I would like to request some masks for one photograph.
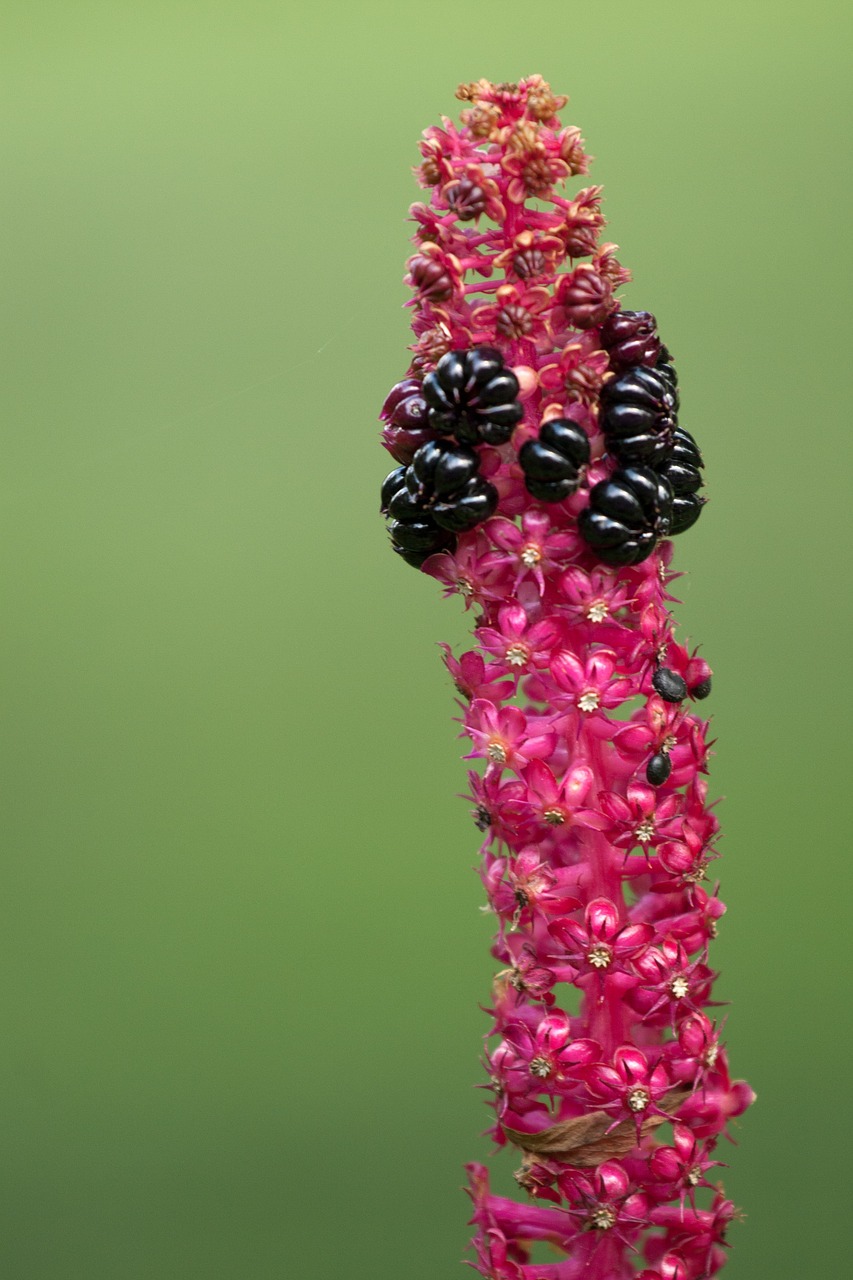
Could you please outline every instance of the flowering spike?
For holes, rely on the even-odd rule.
[[[492,1280],[697,1280],[715,1274],[725,1259],[725,1230],[735,1211],[719,1187],[710,1208],[696,1207],[695,1188],[709,1188],[715,1144],[754,1098],[746,1082],[731,1080],[719,1030],[707,1015],[715,975],[706,960],[724,906],[705,880],[719,825],[707,802],[708,726],[694,708],[711,693],[711,667],[675,641],[668,537],[690,528],[702,511],[703,460],[694,439],[679,423],[679,379],[651,312],[623,309],[617,292],[630,276],[602,235],[601,188],[591,185],[565,196],[561,184],[589,169],[580,133],[557,118],[567,101],[537,75],[511,85],[480,81],[460,86],[461,123],[426,129],[415,174],[426,198],[412,207],[415,250],[407,265],[414,336],[410,366],[382,405],[383,443],[399,465],[383,484],[381,501],[395,552],[475,608],[475,648],[458,656],[441,646],[462,707],[462,733],[470,744],[472,817],[484,837],[480,873],[498,928],[486,1055],[497,1144],[521,1150],[517,1180],[532,1204],[492,1195],[483,1165],[469,1165],[477,1269]],[[545,1265],[530,1262],[531,1245],[543,1239],[563,1257]],[[571,984],[580,996],[577,1014],[559,1007],[557,984]]]

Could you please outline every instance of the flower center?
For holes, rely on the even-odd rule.
[[[647,843],[651,841],[654,833],[654,820],[651,818],[647,818],[640,823],[634,832],[635,839],[641,843]]]
[[[530,543],[524,546],[520,554],[520,558],[522,562],[526,567],[531,568],[539,564],[542,558],[541,549],[535,544]]]
[[[531,1074],[540,1078],[547,1078],[551,1073],[551,1063],[545,1058],[541,1056],[537,1056],[531,1060],[529,1068]]]
[[[638,1086],[629,1091],[626,1101],[630,1110],[636,1113],[642,1112],[648,1106],[650,1099],[650,1095],[644,1087]]]
[[[499,740],[491,740],[488,745],[486,751],[487,757],[493,762],[501,764],[505,764],[507,760],[507,751],[505,745]]]
[[[471,598],[474,592],[474,586],[470,579],[461,575],[456,580],[455,585],[462,596],[467,599]]]
[[[600,693],[596,690],[587,690],[582,694],[578,700],[578,704],[579,709],[585,712],[591,712],[598,708],[600,704]]]
[[[548,825],[555,826],[560,826],[564,824],[566,820],[564,812],[558,808],[549,808],[544,811],[542,816],[544,820]]]
[[[598,599],[591,602],[587,607],[585,611],[586,616],[591,622],[598,623],[604,621],[609,612],[607,603],[602,599]]]
[[[713,1068],[716,1063],[719,1051],[719,1045],[713,1044],[708,1049],[704,1057],[705,1063],[709,1068]]]
[[[604,1205],[597,1205],[590,1213],[588,1217],[588,1222],[591,1227],[597,1230],[606,1230],[610,1229],[615,1225],[616,1219],[616,1214],[610,1206]]]
[[[522,642],[516,642],[507,648],[505,657],[508,664],[513,666],[522,667],[526,665],[530,656],[529,648]]]
[[[612,960],[612,952],[610,947],[602,943],[597,943],[588,952],[586,957],[588,962],[593,968],[600,969],[608,967]]]
[[[686,1180],[688,1184],[695,1187],[700,1183],[702,1176],[701,1168],[694,1166],[687,1171],[686,1176]]]
[[[670,985],[670,989],[671,993],[675,999],[682,999],[688,994],[689,988],[689,984],[686,978],[682,975],[678,975],[671,980]]]

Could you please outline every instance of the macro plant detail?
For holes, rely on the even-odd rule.
[[[474,821],[482,836],[480,875],[498,927],[492,950],[497,962],[485,1056],[495,1145],[516,1151],[521,1201],[491,1193],[485,1165],[468,1166],[478,1271],[495,1280],[702,1280],[721,1269],[733,1208],[718,1180],[717,1144],[754,1098],[747,1083],[730,1078],[708,951],[725,908],[709,878],[720,824],[707,798],[708,726],[698,706],[711,692],[711,668],[675,637],[671,538],[689,529],[702,513],[703,460],[693,436],[680,424],[679,380],[652,313],[624,309],[616,294],[631,277],[603,236],[600,186],[561,195],[563,183],[588,173],[581,133],[558,120],[567,99],[533,75],[516,84],[461,85],[461,125],[446,120],[424,133],[416,176],[427,196],[413,206],[415,252],[408,262],[414,337],[410,367],[382,405],[383,443],[397,464],[381,489],[392,549],[475,611],[473,648],[457,656],[443,645],[447,666],[461,700]]]

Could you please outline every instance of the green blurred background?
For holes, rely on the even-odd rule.
[[[727,1187],[748,1218],[734,1230],[730,1280],[847,1275],[850,1018],[847,693],[850,604],[844,594],[851,463],[845,374],[849,361],[849,23],[842,3],[489,4],[315,3],[298,12],[264,0],[7,3],[2,21],[5,387],[3,541],[3,1132],[0,1261],[9,1280],[424,1279],[456,1275],[468,1231],[460,1165],[487,1152],[478,1059],[491,966],[463,782],[452,695],[434,642],[465,636],[462,611],[388,553],[376,506],[387,457],[377,444],[377,407],[407,364],[403,277],[418,134],[442,113],[457,114],[456,83],[540,72],[572,97],[563,119],[581,125],[607,193],[608,232],[636,274],[625,304],[653,309],[680,366],[686,423],[706,451],[713,506],[677,548],[684,579],[683,626],[715,667],[713,787],[724,795],[723,896],[731,908],[714,949],[733,1065],[760,1093],[728,1156]]]

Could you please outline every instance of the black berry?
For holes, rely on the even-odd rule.
[[[519,384],[511,370],[506,369],[500,352],[490,347],[477,347],[469,350],[447,352],[441,359],[433,372],[426,375],[423,384],[423,395],[429,407],[428,419],[430,427],[439,434],[455,436],[462,444],[473,444],[483,442],[494,445],[505,443],[523,414],[523,408],[518,401]]]
[[[579,528],[583,537],[605,563],[617,565],[637,564],[650,556],[658,539],[670,533],[672,493],[668,483],[647,467],[633,467],[616,471],[610,478],[595,485],[591,491],[589,506],[579,514]]]
[[[579,425],[567,419],[551,419],[542,425],[538,439],[526,442],[518,453],[528,492],[534,497],[543,502],[557,502],[575,492],[581,482],[581,468],[590,462],[589,438]]]
[[[622,464],[640,463],[653,466],[665,460],[671,448],[677,423],[675,390],[659,371],[640,365],[625,371],[603,387],[600,399],[600,425],[607,440],[608,451]]]

